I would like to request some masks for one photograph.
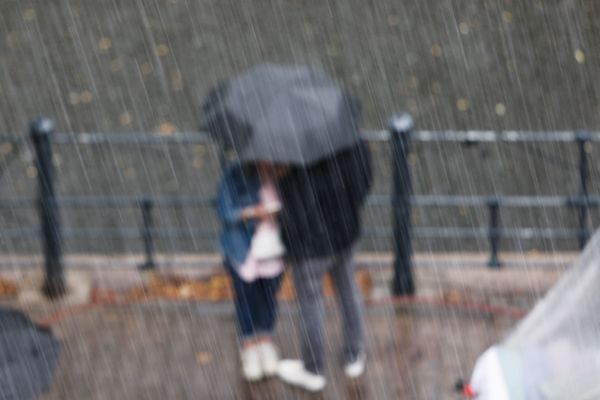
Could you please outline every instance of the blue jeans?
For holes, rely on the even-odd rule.
[[[239,276],[235,268],[227,261],[225,261],[225,266],[231,277],[235,296],[234,301],[238,328],[242,340],[252,339],[257,336],[266,335],[271,335],[275,325],[277,314],[277,295],[281,282],[282,275],[272,279],[258,279],[253,282],[245,282]]]

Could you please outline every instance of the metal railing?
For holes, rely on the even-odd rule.
[[[589,209],[600,206],[600,196],[589,194],[588,142],[600,141],[600,132],[458,131],[439,131],[415,130],[412,118],[407,113],[392,118],[388,130],[366,131],[362,134],[367,141],[390,142],[392,151],[393,191],[391,195],[372,194],[366,202],[372,206],[392,206],[393,224],[391,228],[377,227],[365,230],[365,234],[380,237],[393,237],[393,249],[395,254],[393,288],[395,294],[410,294],[414,292],[412,269],[412,238],[485,238],[489,241],[490,253],[489,266],[500,267],[499,246],[501,238],[577,238],[582,248],[590,234],[587,224]],[[143,241],[146,259],[141,268],[154,268],[155,239],[187,236],[213,237],[215,232],[201,229],[159,228],[154,225],[153,211],[157,207],[179,208],[184,207],[208,207],[212,205],[213,198],[202,196],[59,196],[54,189],[55,173],[52,161],[52,144],[204,144],[212,142],[207,134],[198,132],[176,133],[168,136],[146,133],[82,133],[76,134],[56,133],[52,120],[41,118],[31,124],[30,138],[35,148],[35,161],[38,172],[39,195],[37,199],[26,197],[0,199],[0,209],[11,209],[27,207],[38,207],[46,269],[45,293],[51,297],[62,295],[65,289],[62,262],[62,243],[64,238],[76,237],[103,238],[137,238]],[[554,196],[477,196],[413,195],[409,159],[413,142],[455,142],[468,144],[502,142],[551,142],[576,143],[579,153],[578,169],[580,190],[577,195]],[[60,227],[59,210],[78,208],[139,208],[141,217],[140,229]],[[579,229],[551,228],[501,228],[500,209],[517,207],[552,207],[576,209]],[[416,207],[466,207],[487,207],[489,218],[489,225],[472,228],[440,226],[411,226],[411,208]],[[37,228],[0,229],[0,238],[14,238],[30,236]],[[26,138],[14,135],[0,137],[0,142],[25,143]],[[221,154],[220,163],[225,162]]]

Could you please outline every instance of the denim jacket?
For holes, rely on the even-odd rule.
[[[245,221],[241,219],[241,212],[245,208],[259,203],[260,180],[256,173],[244,170],[242,164],[234,163],[227,168],[219,184],[216,205],[217,213],[222,225],[222,230],[220,236],[220,246],[226,261],[236,267],[240,265],[245,261],[256,226],[256,222],[251,219]]]

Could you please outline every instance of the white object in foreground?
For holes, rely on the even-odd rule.
[[[476,364],[472,377],[471,386],[478,400],[600,400],[600,229],[592,237],[583,252],[557,283],[523,320],[507,338],[481,355]]]
[[[479,358],[476,363],[471,380],[471,386],[473,390],[477,395],[477,400],[511,400],[508,393],[505,379],[497,352],[495,346],[485,351]]]

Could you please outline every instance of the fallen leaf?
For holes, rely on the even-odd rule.
[[[197,363],[201,365],[206,365],[212,362],[214,358],[212,354],[208,352],[204,351],[202,351],[197,353],[196,358]]]

